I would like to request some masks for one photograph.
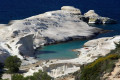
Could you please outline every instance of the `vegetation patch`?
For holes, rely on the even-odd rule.
[[[19,70],[19,68],[21,64],[21,60],[16,56],[12,56],[8,57],[5,61],[5,68],[6,68],[9,70],[6,72],[11,73],[17,73]]]
[[[112,71],[115,66],[116,60],[117,62],[120,57],[120,53],[119,55],[120,51],[120,45],[117,45],[117,48],[115,50],[111,51],[112,52],[104,57],[101,57],[99,58],[95,61],[89,64],[81,66],[81,71],[79,71],[73,74],[77,77],[74,78],[77,80],[100,80],[100,77],[102,77],[104,73],[111,72],[112,72]]]

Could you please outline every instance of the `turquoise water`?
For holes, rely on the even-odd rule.
[[[80,41],[82,40],[78,40],[76,41],[72,41],[70,42],[57,44],[53,45],[45,46],[41,49],[39,50],[39,54],[37,54],[37,57],[41,60],[56,59],[65,59],[76,58],[78,53],[77,52],[73,52],[72,49],[82,48],[83,44],[89,40]],[[104,25],[91,25],[93,26],[108,30],[113,30],[113,31],[108,33],[100,34],[99,35],[95,37],[95,39],[98,38],[105,37],[109,37],[117,35],[120,35],[120,24],[118,23],[119,24]]]
[[[41,49],[39,50],[39,54],[37,54],[37,57],[40,59],[48,60],[49,59],[68,59],[77,57],[78,52],[77,54],[77,52],[74,52],[71,50],[76,49],[82,47],[83,45],[87,40],[83,41],[78,40],[76,41],[71,41],[66,43],[62,43],[58,44],[45,46]]]

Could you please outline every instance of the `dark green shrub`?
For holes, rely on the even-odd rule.
[[[21,60],[18,58],[16,57],[18,56],[12,56],[8,57],[5,61],[5,68],[9,69],[8,70],[8,73],[15,73],[19,71],[19,68],[21,64]]]

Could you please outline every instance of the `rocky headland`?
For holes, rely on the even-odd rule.
[[[71,6],[64,6],[60,9],[62,10],[52,11],[48,12],[34,16],[21,20],[16,20],[12,21],[8,24],[0,24],[0,62],[4,62],[4,61],[7,57],[12,55],[13,56],[15,55],[21,59],[23,63],[22,65],[26,65],[30,63],[35,63],[38,61],[34,59],[35,49],[41,46],[60,42],[65,42],[70,40],[79,39],[88,39],[93,37],[105,31],[102,29],[90,26],[86,23],[93,23],[108,24],[115,23],[116,21],[112,19],[104,17],[102,17],[97,14],[92,10],[89,11],[83,15],[82,15],[80,10]],[[47,71],[50,76],[55,78],[79,71],[80,69],[79,65],[86,64],[91,62],[95,60],[100,56],[103,56],[107,54],[112,50],[115,49],[115,43],[119,43],[117,42],[120,41],[120,36],[115,36],[117,37],[103,38],[99,39],[90,41],[86,43],[82,49],[76,49],[75,51],[81,52],[78,58],[67,60],[53,60],[47,61],[42,63],[42,66],[35,67],[33,70],[32,68],[27,72],[29,73],[25,73],[25,76],[32,75],[32,74],[40,69],[44,70],[42,71]],[[108,47],[106,49],[106,46],[110,46]]]
[[[0,60],[2,62],[4,62],[4,58],[8,57],[8,55],[16,55],[21,59],[23,59],[27,57],[27,56],[32,57],[34,53],[34,49],[41,46],[42,45],[55,43],[60,42],[62,42],[74,39],[85,39],[90,38],[97,35],[98,34],[104,30],[94,27],[90,26],[86,23],[84,21],[80,20],[79,15],[81,15],[81,11],[78,9],[73,7],[65,6],[66,7],[62,7],[62,10],[52,11],[41,14],[27,18],[22,20],[18,20],[12,21],[7,25],[1,24],[0,27],[0,53],[0,58],[3,60]]]

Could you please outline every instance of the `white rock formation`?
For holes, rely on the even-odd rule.
[[[76,67],[74,64],[73,67],[67,67],[67,65],[63,65],[65,66],[57,67],[57,69],[52,69],[51,72],[48,72],[48,76],[49,74],[50,76],[55,78],[66,75],[70,73],[74,73],[76,71],[80,70],[80,67]]]
[[[116,21],[107,17],[102,17],[97,14],[97,12],[96,14],[94,10],[89,10],[88,12],[84,14],[84,18],[83,19],[85,18],[86,22],[94,24],[112,24],[116,23]],[[87,19],[87,20],[86,21],[86,19]]]
[[[96,14],[94,10],[89,10],[88,12],[83,15],[86,17],[98,17],[99,15],[97,13]]]
[[[34,48],[41,46],[39,45],[49,44],[57,42],[65,41],[70,39],[73,38],[83,38],[83,36],[86,37],[91,37],[97,34],[94,33],[98,33],[102,30],[101,29],[89,26],[88,24],[84,22],[79,19],[78,15],[74,14],[70,14],[73,12],[74,13],[81,13],[80,10],[77,9],[73,7],[62,7],[62,10],[47,12],[43,14],[41,14],[27,18],[22,20],[18,20],[12,21],[7,25],[1,24],[0,27],[0,39],[1,45],[0,43],[1,49],[1,50],[4,49],[8,52],[8,54],[12,55],[16,55],[20,58],[23,59],[23,56],[31,56],[34,52],[33,47],[34,45]],[[32,39],[32,34],[34,35]],[[25,36],[28,35],[30,36]]]
[[[60,8],[62,9],[60,10],[64,10],[69,11],[73,14],[76,14],[81,15],[81,11],[78,9],[72,6],[64,6]]]

